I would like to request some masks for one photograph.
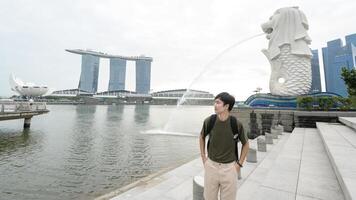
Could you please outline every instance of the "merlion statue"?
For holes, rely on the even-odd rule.
[[[311,86],[311,62],[312,54],[310,48],[307,46],[310,44],[311,40],[307,33],[308,27],[308,22],[303,12],[298,9],[298,7],[285,7],[277,10],[269,20],[261,25],[263,31],[267,34],[267,38],[269,41],[268,49],[261,50],[269,61],[271,65],[271,73],[269,87],[272,95],[289,96],[295,96],[309,93]]]

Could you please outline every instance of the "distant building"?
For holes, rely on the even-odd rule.
[[[110,61],[110,77],[108,89],[109,91],[124,90],[125,90],[126,71],[126,60],[119,58],[111,58]]]
[[[110,78],[108,87],[108,91],[125,90],[126,70],[126,61],[136,61],[136,92],[142,94],[149,94],[150,89],[151,73],[151,62],[154,60],[150,57],[142,56],[128,56],[112,55],[96,51],[76,49],[72,50],[67,50],[68,52],[82,55],[81,73],[80,78],[78,89],[92,93],[97,93],[98,84],[99,70],[100,58],[106,58],[110,59]]]
[[[11,90],[18,93],[19,95],[24,96],[36,97],[41,96],[47,93],[48,91],[48,87],[43,85],[37,85],[33,83],[29,82],[23,82],[21,79],[17,78],[12,74],[11,74],[9,78],[9,82],[11,87]]]
[[[327,47],[322,48],[324,67],[325,79],[326,91],[338,94],[345,97],[348,96],[346,86],[344,82],[341,78],[341,70],[344,66],[349,69],[354,69],[356,61],[356,34],[355,34],[345,36],[346,45],[343,45],[341,39],[338,39],[327,42]]]
[[[117,90],[113,91],[108,91],[97,93],[92,97],[101,98],[151,98],[151,95],[149,94],[143,94],[132,91],[124,90]]]
[[[311,61],[312,73],[312,84],[310,92],[311,93],[321,92],[321,84],[320,71],[320,67],[318,55],[318,50],[312,50],[312,52],[313,56]]]
[[[148,94],[150,90],[151,69],[151,61],[145,60],[137,60],[136,63],[136,91],[137,93]]]
[[[133,104],[150,103],[152,98],[150,94],[139,94],[133,91],[121,90],[107,91],[96,93],[90,93],[82,90],[76,89],[70,89],[68,90],[61,90],[55,91],[50,95],[46,97],[48,99],[48,103],[57,104],[97,104],[95,105],[102,104],[108,105],[117,104]]]
[[[206,91],[194,90],[181,89],[160,91],[149,94],[144,94],[133,91],[121,90],[107,91],[95,93],[90,93],[82,90],[76,89],[71,89],[67,90],[61,90],[55,91],[51,94],[46,97],[49,99],[60,99],[56,101],[51,101],[51,103],[63,103],[62,99],[72,99],[74,98],[77,103],[92,104],[108,104],[110,105],[114,103],[117,104],[140,104],[177,105],[178,101],[181,101],[182,104],[197,105],[212,105],[214,101],[214,95]],[[68,103],[76,103],[72,101]]]
[[[78,85],[79,90],[88,91],[86,92],[94,93],[97,91],[98,85],[99,66],[100,58],[97,56],[85,54],[82,56],[81,73],[80,77],[79,86]]]
[[[62,90],[54,91],[48,96],[59,97],[68,97],[85,96],[93,96],[93,93],[90,93],[86,91],[78,89],[65,89],[67,90]]]
[[[168,90],[151,93],[152,97],[152,104],[161,104],[176,105],[180,99],[182,104],[197,105],[212,105],[214,101],[214,95],[208,92],[204,91],[196,90],[178,89],[176,90]],[[182,100],[182,98],[184,94],[184,98]]]

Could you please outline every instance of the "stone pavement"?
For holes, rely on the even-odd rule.
[[[356,186],[355,182],[356,178],[356,131],[342,124],[317,123],[317,129],[309,128],[295,128],[292,133],[284,133],[274,140],[274,144],[267,146],[267,152],[257,152],[258,163],[246,163],[242,171],[242,178],[238,183],[237,199],[242,200],[271,199],[276,200],[280,199],[286,200],[290,199],[307,200],[355,199],[355,190]],[[175,169],[157,176],[151,177],[139,182],[135,183],[135,186],[128,190],[119,190],[99,199],[126,200],[126,199],[135,200],[141,199],[150,200],[156,199],[179,200],[192,199],[193,177],[198,175],[203,176],[203,167],[200,157]],[[257,148],[256,140],[250,140],[250,147]]]
[[[177,200],[192,199],[193,177],[197,175],[203,176],[203,165],[200,157],[164,174],[133,183],[134,187],[126,191],[124,189],[120,189],[111,193],[98,198],[96,199],[104,199],[121,200],[128,199],[132,200],[145,199],[145,200],[158,199]],[[277,156],[267,156],[273,153],[278,154],[283,145],[287,140],[290,134],[286,134],[275,140],[273,145],[267,145],[267,152],[258,152],[258,163],[246,163],[242,171],[242,178],[237,185],[242,185],[243,183],[248,177],[262,162],[266,158],[272,159]],[[250,140],[250,147],[257,148],[256,140]],[[120,193],[116,197],[116,193]]]
[[[344,199],[343,195],[324,148],[321,140],[316,129],[295,128],[288,140],[273,162],[263,168],[258,168],[238,190],[238,199],[249,199],[253,200],[266,199],[279,199],[283,200],[294,199],[321,199],[325,200],[330,199]]]

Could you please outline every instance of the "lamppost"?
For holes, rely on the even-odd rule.
[[[259,94],[262,89],[261,87],[257,87],[253,92],[255,92],[255,94]]]

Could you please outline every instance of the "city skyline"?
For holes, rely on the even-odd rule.
[[[260,24],[268,19],[277,8],[288,6],[298,6],[307,16],[310,26],[309,34],[312,39],[311,49],[321,50],[327,42],[356,32],[352,27],[355,18],[352,14],[356,7],[356,2],[348,0],[339,2],[307,1],[278,1],[250,2],[228,1],[224,2],[212,1],[174,1],[170,2],[156,1],[148,3],[137,1],[126,2],[114,1],[89,2],[83,1],[57,1],[51,2],[35,1],[20,5],[11,1],[2,1],[0,5],[3,9],[0,13],[0,35],[2,46],[0,53],[2,57],[0,83],[0,96],[9,96],[13,94],[8,83],[8,78],[11,72],[25,80],[34,81],[57,90],[74,88],[78,86],[81,58],[62,51],[69,48],[93,49],[123,55],[149,55],[155,58],[152,68],[151,88],[155,91],[170,89],[187,88],[210,60],[226,48],[243,39],[262,32]],[[263,87],[262,93],[269,92],[268,84],[270,71],[268,62],[260,51],[269,44],[263,35],[233,49],[224,55],[198,80],[192,85],[192,89],[208,91],[215,94],[220,91],[227,91],[236,96],[238,100],[245,100],[258,87]],[[98,91],[106,91],[109,84],[109,59],[100,62],[99,76]],[[135,72],[133,63],[127,63],[126,82],[127,90],[135,91]],[[319,52],[320,70],[322,86],[324,92],[324,75],[322,59]]]

